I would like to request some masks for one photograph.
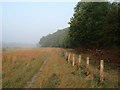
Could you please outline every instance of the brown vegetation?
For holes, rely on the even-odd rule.
[[[73,50],[67,50],[71,55],[69,59],[71,63],[68,63],[68,62],[64,56],[63,49],[59,48],[42,48],[40,49],[35,49],[19,50],[7,51],[3,52],[3,60],[2,58],[3,63],[2,67],[3,73],[2,72],[3,78],[3,87],[6,88],[13,87],[17,88],[22,87],[26,87],[28,86],[32,88],[101,88],[99,87],[108,88],[118,88],[118,72],[116,68],[113,69],[106,64],[105,63],[104,74],[105,78],[103,86],[99,85],[100,75],[98,65],[99,67],[99,61],[87,53],[87,54],[83,52],[84,53],[74,53]],[[89,65],[88,69],[86,69],[86,57],[88,57],[90,58]],[[72,66],[73,54],[75,54],[75,66]],[[81,54],[81,60],[80,65],[77,66],[79,59],[78,55]],[[43,66],[43,62],[46,61],[46,62]],[[93,62],[96,61],[95,63]],[[42,65],[42,70],[41,68]],[[79,66],[79,70],[78,68]]]

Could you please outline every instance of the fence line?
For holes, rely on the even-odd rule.
[[[79,70],[80,68],[80,67],[82,59],[81,60],[82,56],[80,55],[79,55],[77,63],[75,61],[75,54],[71,55],[69,52],[69,55],[67,51],[65,54],[65,58],[67,59],[69,65],[70,61],[73,67],[74,66],[76,65]],[[100,83],[103,83],[104,79],[104,60],[100,60]],[[86,58],[86,69],[88,70],[89,68],[89,59],[91,58],[87,57]],[[72,55],[73,57],[71,57]],[[70,59],[72,58],[72,60]],[[88,72],[90,71],[86,71]]]

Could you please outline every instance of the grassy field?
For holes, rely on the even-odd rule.
[[[24,86],[26,83],[28,81],[33,77],[36,72],[38,72],[38,71],[41,66],[43,62],[47,57],[47,51],[46,51],[42,49],[39,50],[35,49],[28,49],[24,50],[24,49],[22,50],[10,50],[3,52],[2,65],[2,72],[3,84],[3,88],[8,88],[6,87],[13,88],[17,88],[24,87]]]
[[[73,50],[65,50],[71,54],[75,54],[76,63],[78,62],[78,58],[80,58],[77,56],[81,55],[82,57],[80,68],[79,72],[78,70],[76,70],[77,75],[79,73],[81,78],[82,79],[83,79],[81,87],[86,88],[119,88],[119,69],[118,64],[112,63],[108,63],[104,62],[104,80],[103,84],[100,84],[100,61],[94,57],[94,56],[89,53],[83,53],[81,52],[79,53]],[[86,58],[89,57],[90,59],[89,64],[90,62],[89,68],[90,69],[86,70],[86,60],[87,62]],[[86,75],[86,72],[89,72],[89,75]],[[92,80],[87,80],[87,79],[91,79]],[[74,68],[76,68],[75,66]],[[82,76],[84,77],[81,77]]]
[[[3,84],[3,88],[22,88],[30,86],[31,89],[32,88],[117,88],[119,87],[118,82],[119,82],[118,75],[119,74],[117,68],[114,68],[106,64],[105,65],[104,73],[105,77],[104,83],[102,84],[103,85],[99,84],[100,75],[99,77],[99,62],[94,62],[95,57],[90,56],[87,54],[82,54],[82,60],[81,65],[79,71],[76,66],[75,64],[74,68],[70,63],[68,64],[64,56],[63,49],[59,48],[41,48],[39,49],[23,49],[7,50],[3,52],[2,63],[2,74]],[[86,70],[85,66],[86,62],[86,57],[89,56],[90,58],[90,65],[89,70]],[[78,54],[76,54],[75,56],[76,64],[78,60]],[[86,75],[86,71],[88,71],[91,73],[88,75]],[[68,50],[71,54],[72,55],[73,54],[72,50]],[[70,59],[72,60],[72,56]],[[46,62],[45,64],[44,62],[45,60]]]

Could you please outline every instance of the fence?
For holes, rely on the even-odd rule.
[[[71,52],[64,51],[64,55],[66,60],[69,65],[70,63],[73,67],[76,66],[79,71],[82,61],[82,58],[81,60],[82,56],[83,55],[79,55],[79,56],[76,60],[75,58],[75,54],[69,53]],[[100,60],[100,75],[99,73],[100,77],[100,83],[103,83],[104,81],[104,60]],[[88,76],[89,72],[90,60],[90,58],[88,57],[86,57],[86,63],[85,67],[87,71],[88,72],[86,72]]]

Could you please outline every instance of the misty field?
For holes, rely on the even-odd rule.
[[[77,64],[78,56],[76,53],[75,58],[75,66],[72,66],[72,64],[67,62],[65,58],[65,53],[63,52],[64,50],[60,48],[42,48],[38,49],[19,49],[7,50],[3,51],[2,64],[2,72],[3,88],[117,88],[119,87],[118,82],[118,72],[116,68],[113,68],[106,65],[108,64],[105,64],[104,75],[105,79],[103,84],[99,84],[99,78],[100,80],[99,72],[99,68],[95,66],[99,66],[99,63],[92,63],[92,65],[90,60],[89,75],[86,74],[86,70],[85,66],[86,60],[86,54],[82,54],[82,59],[80,67],[80,69],[77,69]],[[72,54],[73,54],[72,50],[66,50],[68,51]],[[71,55],[70,61],[71,63],[72,61],[72,57]]]

